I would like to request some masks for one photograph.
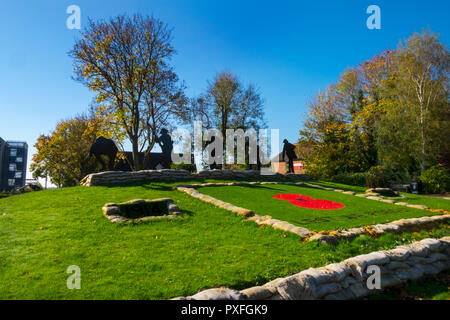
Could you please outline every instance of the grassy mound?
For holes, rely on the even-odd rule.
[[[352,256],[382,249],[387,249],[425,237],[439,237],[449,234],[446,228],[418,235],[386,235],[377,239],[362,237],[350,242],[342,242],[336,247],[320,245],[316,242],[302,243],[299,237],[268,227],[262,228],[251,221],[246,221],[232,213],[202,202],[170,188],[174,184],[154,183],[149,184],[107,187],[75,187],[31,193],[0,199],[0,299],[167,299],[182,295],[191,295],[202,289],[221,285],[238,289],[262,284],[278,277],[290,275],[305,269],[343,260]],[[119,224],[112,224],[102,216],[102,205],[109,202],[118,203],[137,198],[149,199],[171,197],[182,211],[183,219]],[[69,290],[66,285],[69,275],[65,272],[70,265],[79,266],[81,271],[81,290]]]

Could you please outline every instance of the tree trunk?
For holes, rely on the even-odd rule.
[[[421,148],[421,157],[420,161],[421,171],[422,173],[425,169],[425,132],[423,114],[423,108],[421,105],[421,117],[420,121],[421,131],[421,141],[422,139]]]
[[[138,141],[133,139],[132,144],[132,152],[134,168],[131,169],[134,171],[138,171],[142,168],[141,167],[139,159],[139,152]]]
[[[147,149],[144,154],[143,165],[143,169],[147,169],[150,161],[151,151],[153,148],[155,144],[155,141],[153,140],[151,140]]]
[[[228,112],[226,111],[224,111],[222,115],[222,138],[222,164],[217,164],[218,169],[220,169],[222,170],[224,166],[223,155],[226,149],[226,134],[228,118]]]

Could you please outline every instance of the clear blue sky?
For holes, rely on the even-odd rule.
[[[399,41],[426,27],[441,35],[441,41],[449,44],[450,0],[400,0],[380,1],[376,0],[316,1],[284,1],[206,0],[86,1],[74,0],[34,1],[0,0],[0,137],[10,140],[26,140],[30,147],[29,160],[35,151],[32,146],[39,134],[51,132],[58,121],[87,110],[93,96],[84,86],[72,80],[72,63],[67,54],[79,35],[79,31],[66,29],[66,8],[73,3],[81,8],[82,26],[89,18],[106,18],[123,13],[153,14],[173,27],[174,45],[178,53],[173,62],[179,76],[188,86],[187,94],[191,97],[202,92],[208,79],[225,69],[237,74],[244,82],[258,85],[266,102],[266,112],[269,128],[280,128],[280,137],[296,142],[309,98],[320,89],[335,81],[344,69],[371,57],[382,50],[396,47]],[[368,30],[366,9],[371,3],[381,7],[382,30]]]

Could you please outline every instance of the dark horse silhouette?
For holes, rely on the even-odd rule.
[[[101,163],[102,167],[102,171],[109,170],[114,170],[114,163],[118,150],[116,145],[113,140],[105,138],[101,136],[101,137],[97,138],[91,146],[90,151],[90,156],[94,155],[95,158]],[[105,155],[109,158],[107,167],[105,163],[101,156]]]

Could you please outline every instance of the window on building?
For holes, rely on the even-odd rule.
[[[17,156],[17,149],[10,149],[10,156],[14,157]]]
[[[22,172],[18,171],[20,172],[15,172],[15,178],[20,178],[18,179],[22,178]]]
[[[8,179],[8,186],[14,186],[15,184],[15,179]]]
[[[17,168],[15,163],[11,164],[9,166],[9,171],[13,172],[16,171],[16,167]]]
[[[22,163],[23,162],[23,158],[21,157],[17,157],[16,160],[17,163]]]

